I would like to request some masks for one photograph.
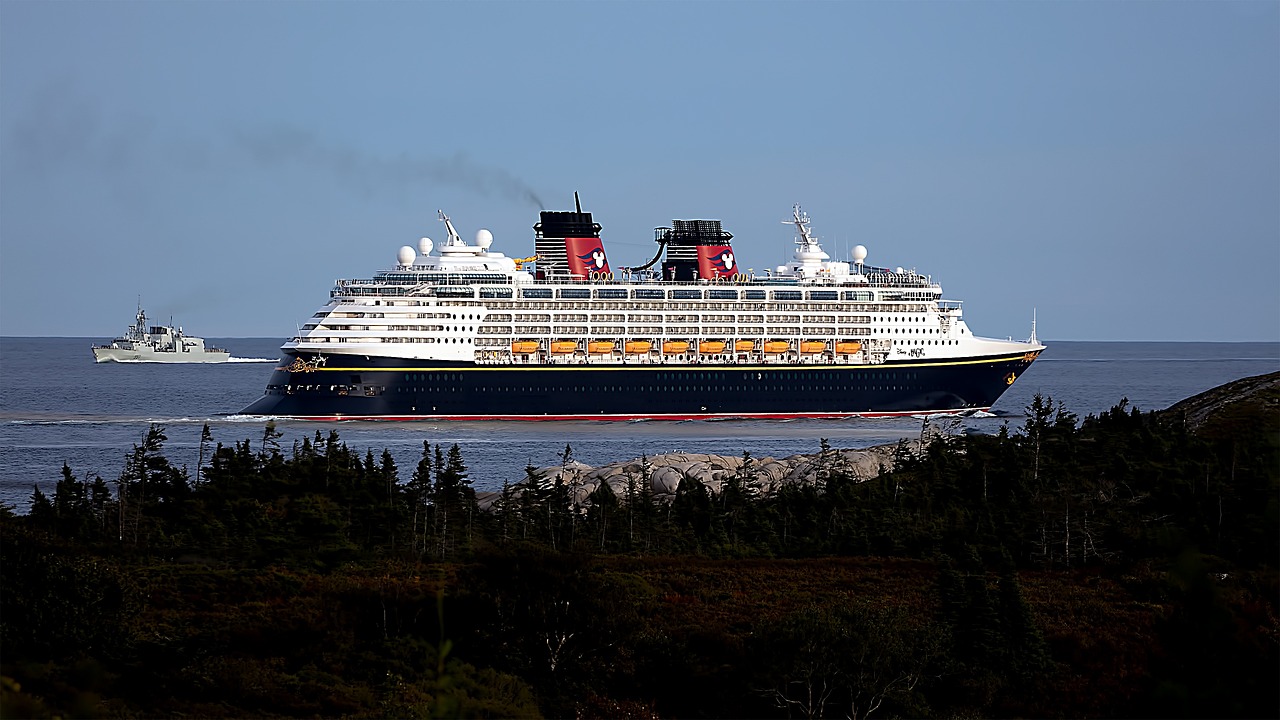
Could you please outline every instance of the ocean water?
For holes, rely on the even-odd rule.
[[[232,361],[216,365],[95,364],[90,351],[95,338],[30,338],[0,337],[0,500],[25,512],[34,485],[51,494],[65,461],[78,476],[98,474],[110,482],[118,476],[133,445],[140,442],[151,422],[163,426],[168,438],[164,451],[171,462],[195,472],[201,427],[208,422],[215,441],[228,446],[249,439],[258,447],[266,420],[237,414],[261,394],[278,357],[278,339],[217,337],[212,344],[232,350]],[[863,448],[920,435],[922,418],[667,422],[277,422],[283,450],[319,431],[323,437],[333,428],[350,448],[380,456],[385,448],[395,457],[402,481],[410,478],[424,442],[459,446],[476,489],[489,490],[523,478],[525,466],[556,466],[567,443],[578,460],[592,466],[676,451],[777,458],[817,452],[824,437],[836,448]],[[961,422],[970,432],[996,432],[1003,423],[1020,428],[1028,405],[1037,391],[1082,417],[1110,409],[1123,398],[1144,411],[1162,409],[1180,400],[1232,380],[1280,370],[1280,343],[1140,343],[1047,341],[1048,348],[996,404],[991,417],[966,418]]]

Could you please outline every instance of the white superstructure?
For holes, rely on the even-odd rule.
[[[975,337],[963,319],[961,302],[943,299],[941,286],[926,275],[866,265],[867,249],[857,245],[849,262],[831,260],[810,231],[808,216],[796,205],[788,222],[797,228],[793,261],[762,275],[742,274],[729,256],[730,272],[688,280],[663,280],[661,273],[645,270],[609,271],[603,255],[584,255],[587,266],[604,268],[577,275],[541,256],[529,271],[529,257],[519,261],[492,250],[493,236],[488,230],[477,231],[474,243],[465,243],[448,217],[440,213],[448,238],[437,247],[427,238],[398,250],[395,266],[368,279],[337,280],[329,299],[282,349],[332,363],[334,356],[360,356],[499,365],[598,365],[639,363],[876,365],[901,360],[925,361],[1041,352],[1044,348],[1033,334],[1026,342]]]

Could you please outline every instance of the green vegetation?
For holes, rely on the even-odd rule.
[[[637,475],[620,491],[575,492],[571,475],[544,478],[533,467],[482,511],[461,451],[425,442],[417,467],[402,473],[388,453],[352,452],[333,431],[282,449],[273,423],[257,439],[222,446],[205,427],[195,479],[164,457],[165,429],[154,425],[112,482],[64,469],[51,498],[36,489],[26,516],[0,506],[0,715],[7,717],[957,717],[1258,717],[1280,713],[1273,682],[1280,673],[1280,542],[1280,421],[1273,389],[1260,410],[1223,412],[1193,434],[1176,419],[1119,406],[1083,421],[1048,398],[1035,397],[1023,425],[988,436],[944,436],[917,455],[901,445],[892,472],[859,478],[820,440],[817,482],[765,491],[751,458],[716,490],[686,479],[667,504]]]

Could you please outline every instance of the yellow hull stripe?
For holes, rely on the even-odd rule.
[[[870,365],[847,365],[827,364],[795,365],[791,364],[757,365],[725,364],[667,364],[663,363],[594,365],[558,364],[536,365],[489,365],[444,367],[321,367],[293,370],[288,366],[276,369],[302,373],[319,372],[382,372],[399,373],[406,372],[429,373],[479,372],[500,371],[582,371],[655,370],[684,371],[692,370],[801,371],[820,369],[843,370],[854,372],[906,368],[960,366],[965,365],[999,363],[1021,360],[1030,362],[1039,353],[1019,353],[1013,355],[975,359],[965,359],[949,361],[898,363]]]

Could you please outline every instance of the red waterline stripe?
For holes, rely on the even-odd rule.
[[[640,420],[671,421],[726,419],[764,419],[769,420],[850,418],[854,417],[871,418],[896,417],[945,414],[950,415],[989,411],[989,407],[951,410],[843,413],[760,413],[632,415],[414,415],[410,416],[368,415],[295,416],[285,415],[272,416],[296,420],[328,422],[343,421],[393,421],[406,422],[440,420],[451,421],[574,421],[586,420],[611,422]]]

